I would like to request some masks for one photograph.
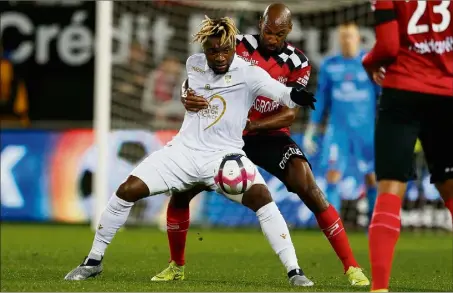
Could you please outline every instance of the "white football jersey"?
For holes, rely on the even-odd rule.
[[[174,141],[179,141],[191,149],[206,152],[212,152],[242,149],[244,144],[242,134],[246,124],[249,110],[257,96],[265,96],[291,108],[298,106],[290,98],[291,89],[274,79],[263,69],[235,56],[228,72],[224,74],[216,74],[208,67],[205,55],[201,53],[192,55],[187,59],[186,66],[189,87],[198,95],[205,97],[209,103],[209,108],[198,112],[186,112],[182,126]]]

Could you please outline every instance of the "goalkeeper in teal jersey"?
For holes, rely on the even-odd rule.
[[[320,149],[321,170],[326,170],[327,187],[326,192],[329,201],[339,212],[341,208],[341,199],[337,187],[347,167],[352,163],[365,177],[369,207],[369,216],[371,216],[376,198],[376,182],[374,172],[374,134],[377,96],[379,95],[379,88],[368,76],[361,63],[362,58],[366,53],[359,48],[360,36],[356,24],[349,23],[339,26],[339,33],[342,52],[337,55],[331,56],[325,59],[320,68],[316,95],[317,103],[316,110],[312,112],[310,123],[304,137],[304,150],[309,154],[315,153],[318,147],[313,138],[317,127],[322,121],[325,110],[329,109],[327,128]]]

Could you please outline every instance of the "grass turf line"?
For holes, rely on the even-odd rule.
[[[278,259],[259,230],[242,229],[232,230],[219,229],[203,230],[191,229],[188,235],[186,275],[186,280],[167,283],[150,282],[150,278],[167,266],[168,254],[166,234],[153,228],[139,228],[129,229],[117,234],[107,251],[104,263],[105,268],[103,274],[96,278],[81,282],[69,282],[63,280],[64,275],[81,262],[91,247],[93,235],[88,226],[7,224],[1,224],[1,291],[186,291],[259,291],[263,292],[282,291],[369,291],[369,287],[355,289],[349,286],[342,270],[342,265],[321,232],[301,230],[292,232],[292,236],[298,255],[300,264],[309,278],[315,282],[315,288],[292,288],[288,284],[285,272]],[[421,235],[413,233],[403,233],[398,243],[392,272],[391,291],[452,291],[453,264],[451,235],[428,233]],[[364,268],[366,275],[370,275],[367,239],[365,233],[350,233],[350,240],[357,259]]]

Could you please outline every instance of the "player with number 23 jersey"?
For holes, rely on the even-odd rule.
[[[373,6],[376,24],[376,45],[363,60],[363,65],[376,80],[376,72],[385,68],[385,76],[382,81],[383,91],[380,100],[375,140],[376,160],[376,173],[378,181],[378,197],[369,231],[369,244],[372,273],[372,291],[387,292],[389,284],[394,249],[400,233],[400,214],[401,204],[406,188],[406,182],[415,176],[412,166],[413,150],[418,136],[422,145],[431,175],[431,182],[435,184],[441,195],[447,208],[453,213],[453,142],[451,138],[453,130],[453,3],[449,1],[373,1]]]

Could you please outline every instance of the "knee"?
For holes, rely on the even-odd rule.
[[[378,183],[378,194],[387,193],[393,194],[399,196],[397,197],[403,198],[405,194],[406,190],[406,185],[408,185],[404,182],[397,181],[393,180],[380,180]]]
[[[326,175],[326,179],[329,184],[335,184],[339,182],[342,176],[341,172],[340,172],[336,170],[329,170]]]
[[[242,200],[242,204],[255,212],[259,210],[262,207],[273,201],[270,193],[266,185],[262,184],[254,184],[249,190],[244,193]]]
[[[149,190],[147,186],[143,181],[138,178],[134,176],[129,176],[126,181],[121,184],[117,190],[116,193],[117,196],[122,199],[129,202],[135,202],[145,197],[149,196]]]

